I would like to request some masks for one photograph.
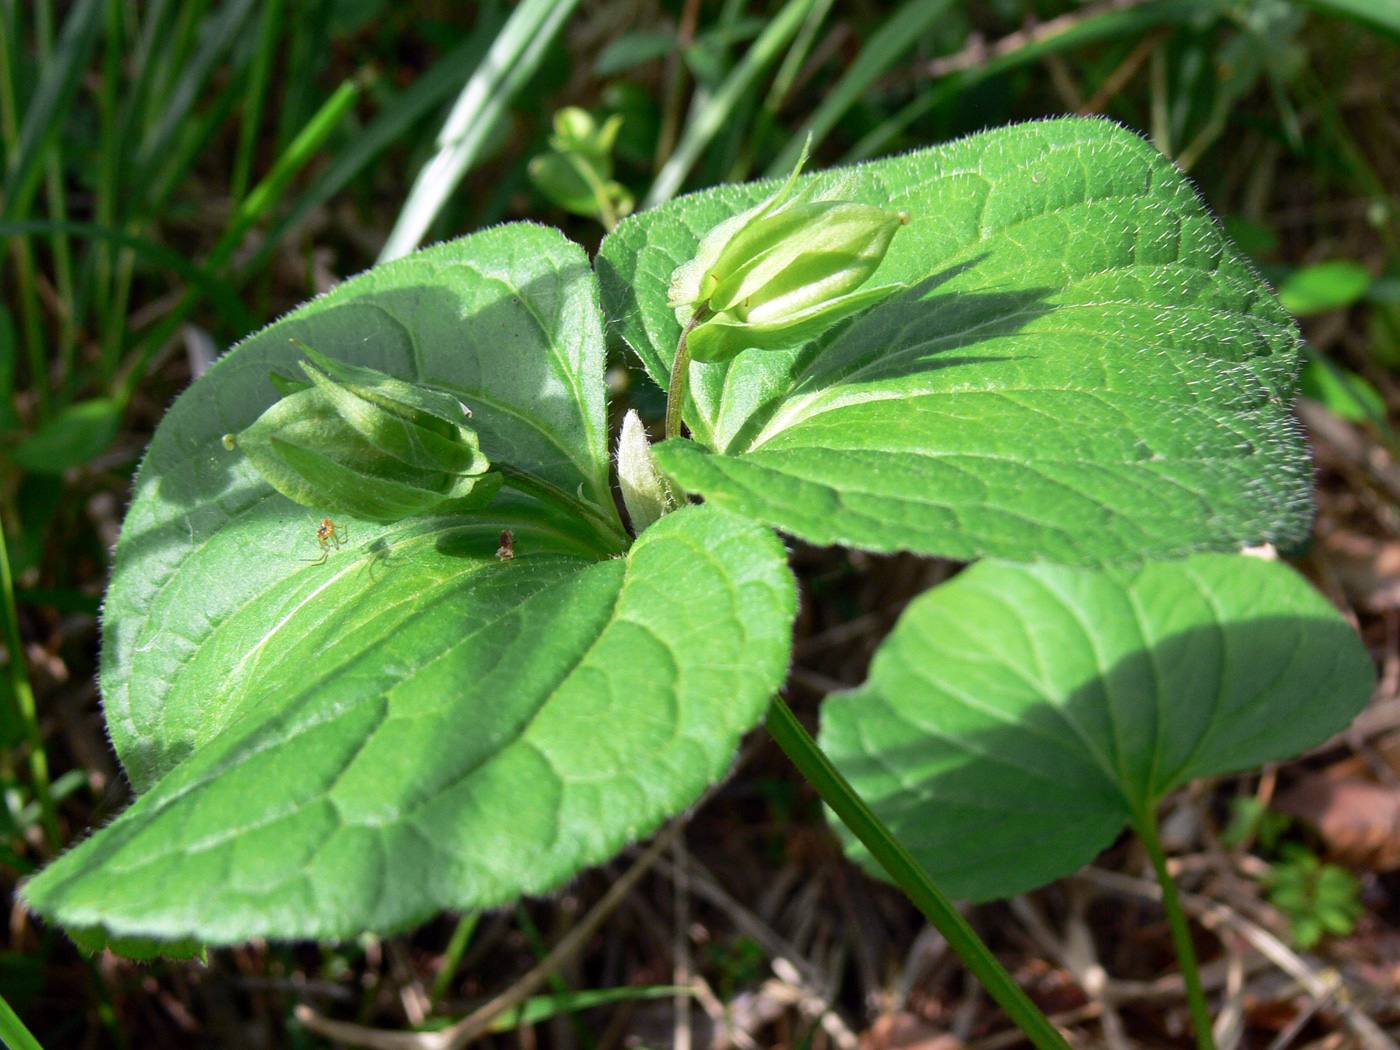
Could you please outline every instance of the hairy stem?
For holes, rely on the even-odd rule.
[[[711,315],[708,305],[702,304],[696,308],[690,320],[685,326],[679,338],[671,369],[667,392],[664,438],[669,439],[682,436],[682,417],[685,400],[688,392],[690,357],[688,338],[691,331]]]

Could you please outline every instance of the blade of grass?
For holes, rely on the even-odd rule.
[[[279,157],[269,173],[239,205],[206,264],[209,271],[218,272],[223,268],[246,233],[282,195],[290,181],[312,157],[330,133],[339,125],[355,102],[361,89],[357,82],[348,79],[342,83]]]
[[[1297,0],[1302,4],[1324,14],[1347,18],[1364,25],[1396,42],[1400,42],[1400,0]]]
[[[447,947],[443,954],[443,962],[432,983],[429,993],[429,1002],[435,1006],[444,998],[455,977],[480,918],[480,912],[470,912],[462,915],[457,924]]]
[[[0,222],[0,238],[57,232],[129,249],[154,264],[175,274],[187,283],[200,289],[230,327],[239,335],[257,327],[257,321],[223,280],[219,279],[208,267],[192,263],[180,253],[155,241],[114,228],[91,223],[68,221],[60,223],[46,218],[19,222]]]
[[[61,842],[50,785],[47,758],[38,721],[35,697],[27,672],[25,652],[19,630],[12,575],[9,562],[7,533],[0,523],[0,604],[4,622],[4,643],[9,652],[8,668],[11,690],[16,702],[17,711],[29,749],[29,765],[33,791],[40,804],[42,825],[49,850],[56,850]]]
[[[1187,20],[1215,0],[1128,0],[1133,6],[1124,8],[1124,0],[1109,0],[1096,6],[1043,24],[1031,31],[1013,33],[989,48],[978,46],[928,64],[927,74],[934,82],[897,113],[872,129],[841,159],[847,164],[883,153],[890,141],[919,119],[978,82],[1062,51]]]
[[[807,17],[775,74],[752,131],[729,172],[728,181],[741,182],[747,179],[759,150],[770,140],[778,126],[778,114],[787,95],[811,51],[820,28],[825,21],[835,0],[816,0]]]
[[[123,141],[118,134],[119,98],[125,59],[126,29],[120,0],[107,0],[105,7],[106,18],[101,88],[97,93],[99,141],[94,198],[94,219],[97,226],[110,229],[115,227]],[[85,259],[79,286],[80,301],[74,320],[80,327],[86,319],[86,311],[89,305],[98,319],[98,330],[106,330],[109,322],[108,313],[114,258],[111,244],[99,239]],[[70,370],[68,378],[72,385],[74,375]]]
[[[486,19],[472,36],[444,55],[410,87],[383,105],[375,119],[348,143],[316,181],[304,191],[271,229],[261,247],[241,268],[235,280],[241,282],[261,272],[286,233],[314,209],[329,199],[369,165],[381,152],[402,139],[406,132],[438,105],[461,88],[461,69],[475,67],[487,50],[500,25],[500,19],[493,16]]]
[[[1069,1044],[1008,973],[950,901],[840,773],[780,697],[774,697],[765,723],[771,736],[832,811],[858,837],[891,878],[942,935],[972,973],[1038,1050],[1069,1050]]]
[[[276,152],[284,151],[318,107],[316,102],[322,91],[318,81],[319,75],[326,67],[329,57],[328,41],[335,9],[346,6],[339,0],[304,1],[290,6],[290,31],[282,45],[286,60],[286,69],[298,71],[284,90],[280,104],[275,136]]]
[[[10,118],[6,138],[8,162],[0,192],[0,219],[23,219],[38,188],[50,146],[66,123],[63,119],[95,45],[102,22],[102,10],[97,0],[80,0],[69,13],[51,58],[43,64],[41,76],[16,134],[12,129],[16,114],[13,90],[13,67],[9,32],[3,50],[6,69],[1,70]],[[27,241],[16,242],[13,247],[20,295],[20,314],[31,378],[41,419],[49,413],[51,397],[46,349],[38,307],[36,271],[31,247]]]
[[[437,140],[437,152],[419,173],[377,261],[384,262],[415,250],[447,199],[476,158],[487,136],[521,86],[536,72],[545,51],[579,0],[523,0],[506,22],[488,52],[462,90]]]
[[[282,30],[282,11],[284,0],[268,0],[262,14],[261,30],[250,68],[240,122],[238,147],[231,181],[230,198],[236,200],[244,197],[250,175],[254,150],[257,142],[269,76],[278,40]]]
[[[789,0],[751,46],[711,99],[688,122],[677,146],[656,177],[648,193],[644,206],[651,207],[671,198],[680,188],[701,153],[732,114],[741,98],[750,88],[766,66],[776,59],[779,52],[799,30],[815,0]]]
[[[944,13],[951,0],[909,0],[868,39],[858,56],[808,119],[793,133],[787,145],[769,167],[767,176],[785,175],[795,164],[805,141],[814,149],[820,144],[848,109],[864,95],[877,78],[885,74]]]
[[[133,235],[143,234],[184,177],[188,173],[207,144],[225,124],[238,99],[236,88],[231,84],[221,91],[206,108],[190,118],[173,144],[164,164],[144,183],[123,229]],[[119,367],[127,342],[127,310],[134,273],[135,258],[130,251],[123,251],[118,259],[115,287],[101,341],[101,380],[104,385],[110,384]]]
[[[13,1009],[4,999],[0,996],[0,1037],[11,1050],[43,1050],[42,1044],[29,1032]]]
[[[150,73],[141,102],[143,107],[138,117],[144,130],[142,141],[156,126],[182,69],[188,62],[197,37],[197,29],[203,24],[210,0],[184,0],[171,5],[169,24],[163,19],[155,24],[156,33],[151,40],[158,45],[151,49],[148,55]]]
[[[24,218],[42,173],[42,163],[47,147],[66,125],[63,117],[83,75],[103,24],[102,11],[99,0],[78,0],[67,18],[51,59],[43,65],[38,84],[25,113],[14,148],[7,151],[9,160],[0,192],[4,196],[0,208],[0,218],[12,220]]]
[[[524,906],[521,902],[516,909],[517,923],[525,935],[538,963],[548,956],[548,948]],[[568,983],[560,969],[555,967],[548,976],[547,980],[553,990],[552,999],[566,1001],[580,992],[569,988]],[[573,1010],[568,1012],[580,1050],[595,1050],[596,1042],[587,1028]],[[518,1008],[522,1014],[529,1000]]]
[[[143,187],[155,183],[157,174],[167,170],[173,141],[185,126],[191,111],[224,55],[233,43],[257,0],[229,0],[201,28],[201,43],[189,62],[181,72],[165,103],[159,118],[144,138],[135,158],[136,173]]]
[[[314,155],[324,140],[339,124],[358,96],[360,88],[354,81],[345,81],[330,97],[277,160],[272,169],[239,205],[205,265],[207,272],[218,274],[225,266],[247,231],[275,205],[291,180]],[[151,359],[183,322],[199,298],[197,288],[190,287],[175,307],[143,340],[144,345],[123,367],[113,386],[113,395],[122,405],[128,401]]]
[[[695,989],[681,986],[648,985],[577,991],[561,994],[536,996],[498,1016],[488,1027],[489,1032],[502,1032],[547,1021],[562,1013],[574,1013],[600,1006],[623,1001],[668,998],[677,995],[695,996]]]
[[[36,406],[41,419],[48,414],[50,395],[43,351],[43,336],[33,251],[27,239],[9,242],[16,273],[13,281],[26,357],[34,376],[32,383],[36,397]],[[18,48],[19,28],[13,7],[6,7],[3,11],[5,33],[0,40],[0,140],[4,143],[6,157],[11,158],[18,156],[20,135],[14,74],[19,61]]]
[[[50,237],[50,249],[59,310],[58,374],[65,387],[72,376],[77,339],[72,257],[68,237],[60,230],[54,230]],[[63,175],[62,136],[56,136],[44,151],[44,187],[49,217],[61,223],[67,219],[67,196]],[[36,35],[41,65],[52,60],[52,0],[44,0],[36,5]]]
[[[127,87],[118,113],[115,132],[119,148],[135,147],[144,134],[140,127],[150,125],[158,108],[156,96],[162,57],[168,61],[172,50],[171,42],[178,29],[178,9],[173,0],[151,0],[144,12],[145,16],[136,35],[129,45],[130,54],[121,54],[118,65],[119,75],[124,66],[127,70]],[[115,0],[117,25],[123,22],[120,6],[121,0]],[[130,175],[130,170],[120,174]],[[193,5],[185,5],[186,11]]]

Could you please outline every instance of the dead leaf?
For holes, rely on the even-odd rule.
[[[929,1024],[907,1010],[882,1014],[860,1037],[861,1050],[962,1050],[963,1044],[955,1037]]]
[[[1322,553],[1350,601],[1357,606],[1373,611],[1381,611],[1400,608],[1400,542],[1383,541],[1357,533],[1335,530],[1324,537],[1321,544]]]
[[[1315,828],[1336,860],[1354,868],[1377,871],[1400,869],[1400,787],[1382,784],[1354,776],[1337,777],[1324,771],[1304,778],[1274,801],[1274,807],[1293,816]]]

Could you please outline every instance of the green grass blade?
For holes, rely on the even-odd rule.
[[[525,0],[512,13],[487,54],[468,80],[438,137],[438,151],[418,174],[398,219],[379,256],[380,263],[414,251],[453,190],[474,161],[490,131],[520,87],[535,73],[546,49],[579,0]]]
[[[1400,0],[1299,0],[1302,4],[1320,13],[1350,19],[1388,37],[1393,41],[1400,42]]]
[[[801,27],[813,4],[813,0],[790,0],[771,21],[715,93],[688,123],[679,143],[655,179],[645,201],[645,207],[652,207],[674,196],[704,149],[731,116],[740,100],[768,64],[777,58],[780,51]]]
[[[169,40],[176,20],[173,0],[152,0],[145,8],[143,21],[130,40],[120,41],[127,53],[120,56],[117,67],[126,80],[126,88],[115,119],[114,130],[119,153],[141,138],[137,122],[142,116],[148,99],[153,94],[158,71],[158,58],[169,51]],[[113,27],[126,25],[123,13],[114,11]],[[129,177],[130,172],[122,172],[123,177]]]
[[[10,1050],[43,1050],[42,1046],[28,1030],[8,1003],[0,996],[0,1038]]]
[[[1058,52],[1108,39],[1139,34],[1160,25],[1184,22],[1201,11],[1216,7],[1215,0],[1157,0],[1135,8],[1121,10],[1110,4],[1103,5],[1104,12],[1077,20],[1066,19],[1060,28],[1049,23],[1027,41],[1003,50],[994,47],[992,57],[966,70],[946,76],[921,93],[900,111],[868,132],[842,159],[845,164],[867,159],[885,151],[890,141],[900,134],[911,124],[975,83]]]
[[[239,129],[239,141],[231,184],[230,197],[235,200],[243,198],[250,177],[254,150],[257,143],[269,77],[282,28],[282,12],[284,0],[268,0],[263,10],[258,45],[252,58]]]
[[[678,995],[694,995],[694,989],[684,986],[650,985],[574,991],[531,997],[519,1006],[505,1012],[492,1021],[488,1030],[492,1032],[510,1031],[523,1026],[545,1022],[561,1014],[573,1013],[616,1002],[668,998]]]
[[[43,171],[43,160],[47,147],[66,124],[63,118],[89,60],[103,24],[103,13],[99,0],[79,0],[68,15],[51,60],[45,64],[36,91],[25,113],[16,147],[9,159],[2,189],[3,203],[0,207],[0,219],[21,219],[27,212]]]
[[[192,109],[217,67],[241,30],[257,0],[230,0],[203,25],[202,43],[175,83],[158,120],[143,142],[136,161],[136,168],[143,180],[149,180],[168,163],[168,157],[174,139],[183,129]]]
[[[775,695],[765,724],[771,736],[832,811],[863,843],[897,885],[944,937],[984,988],[1039,1050],[1070,1050],[1066,1040],[1003,967],[949,899],[859,795],[780,697]]]
[[[258,323],[243,304],[211,270],[193,263],[175,250],[144,237],[99,224],[41,219],[16,222],[0,222],[0,238],[59,233],[129,249],[151,263],[175,274],[192,286],[198,287],[234,332],[241,335],[257,327]]]
[[[941,17],[950,4],[950,0],[910,0],[872,35],[858,56],[816,110],[790,138],[788,144],[768,168],[769,177],[784,175],[791,170],[809,136],[814,147],[822,141],[845,112]]]
[[[421,119],[460,88],[462,69],[476,66],[486,52],[500,25],[499,19],[490,18],[468,39],[443,56],[410,87],[385,104],[373,121],[351,140],[313,184],[304,191],[269,232],[258,252],[241,268],[240,277],[260,273],[287,231],[339,191],[361,172],[382,152],[398,141]]]
[[[216,272],[224,266],[249,228],[278,200],[292,178],[311,158],[328,136],[341,122],[357,98],[360,88],[354,81],[344,81],[322,106],[278,159],[269,173],[240,204],[209,260],[208,268]]]
[[[353,81],[345,81],[322,106],[275,163],[272,170],[240,204],[205,266],[210,272],[217,273],[225,266],[244,235],[277,201],[290,181],[312,157],[325,139],[341,121],[358,96],[359,88]],[[172,311],[144,339],[144,348],[125,368],[114,395],[119,403],[126,404],[155,352],[186,318],[198,299],[195,289],[191,288]]]
[[[32,789],[39,804],[45,841],[50,849],[56,850],[61,842],[51,790],[47,756],[38,719],[35,697],[27,670],[14,595],[14,584],[9,561],[7,532],[0,522],[0,618],[3,622],[4,642],[10,655],[8,671],[9,683],[24,737],[29,745],[29,763]],[[0,1013],[0,1021],[6,1019]]]

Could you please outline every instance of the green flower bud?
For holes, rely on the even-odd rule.
[[[794,196],[791,191],[805,158],[805,152],[785,184],[769,200],[716,226],[702,240],[693,259],[673,271],[669,301],[683,327],[699,319],[688,335],[689,354],[695,361],[723,361],[748,348],[778,349],[792,346],[818,335],[833,323],[871,305],[901,285],[861,288],[880,266],[898,229],[909,221],[909,214],[851,201],[813,200],[815,182]]]
[[[615,114],[600,126],[586,110],[568,106],[554,114],[554,133],[549,137],[550,151],[535,156],[527,167],[528,176],[537,189],[556,204],[573,213],[600,219],[610,228],[622,217],[630,213],[636,202],[627,189],[613,179],[612,153],[623,118]]]
[[[311,362],[299,362],[309,382],[271,374],[272,381],[283,396],[246,430],[223,437],[224,446],[244,452],[255,470],[279,492],[297,502],[318,510],[386,523],[409,517],[463,509],[488,502],[501,485],[501,475],[488,472],[490,463],[480,451],[476,434],[466,424],[471,412],[450,394],[399,380],[373,369],[334,361],[303,346]]]

